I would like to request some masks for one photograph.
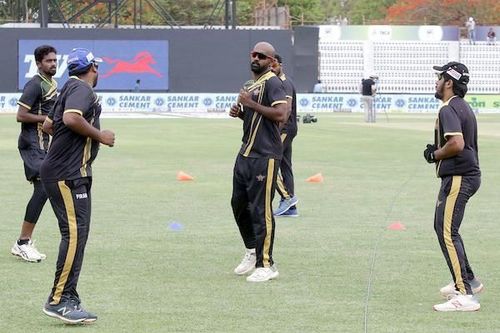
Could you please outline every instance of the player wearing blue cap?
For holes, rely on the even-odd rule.
[[[50,128],[53,133],[51,147],[41,167],[41,179],[59,223],[61,238],[54,282],[49,298],[42,311],[49,316],[57,318],[69,324],[88,323],[97,320],[97,316],[85,310],[80,304],[80,298],[77,291],[77,285],[83,261],[85,247],[90,227],[92,170],[91,165],[97,155],[99,143],[112,147],[115,139],[114,132],[107,130],[100,130],[100,119],[101,107],[97,96],[93,90],[98,80],[98,63],[101,59],[95,58],[89,50],[78,48],[70,53],[67,61],[70,78],[63,87],[60,95],[50,115],[44,123],[44,129]]]

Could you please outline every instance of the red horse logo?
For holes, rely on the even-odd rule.
[[[123,60],[103,57],[104,62],[115,65],[107,72],[101,75],[102,79],[119,73],[150,73],[158,77],[163,77],[160,73],[151,67],[151,64],[155,64],[156,62],[150,52],[146,51],[141,51],[130,61]]]

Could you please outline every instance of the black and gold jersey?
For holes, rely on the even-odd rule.
[[[45,77],[38,73],[24,86],[23,92],[17,103],[19,105],[24,107],[30,111],[28,112],[37,115],[47,115],[52,108],[57,98],[57,83],[54,79]],[[49,143],[49,135],[42,131],[42,123],[21,123],[21,132],[18,141],[18,149],[38,149],[47,150]]]
[[[288,120],[281,129],[281,133],[285,133],[290,136],[295,137],[297,133],[297,110],[296,95],[296,91],[292,81],[288,78],[287,78],[285,74],[281,74],[279,78],[282,80],[287,100],[291,103],[291,112]]]
[[[91,164],[97,155],[99,146],[99,142],[76,133],[66,126],[63,121],[63,114],[69,112],[74,112],[79,114],[90,124],[95,128],[100,129],[100,123],[99,119],[101,111],[101,106],[97,97],[90,85],[86,82],[79,79],[79,78],[72,75],[63,87],[54,108],[52,117],[54,134],[50,149],[41,167],[41,176],[44,181],[72,180],[84,177],[92,177]]]
[[[457,135],[462,136],[465,144],[464,149],[457,155],[440,161],[436,164],[436,168],[438,177],[443,177],[456,175],[469,176],[477,176],[481,174],[479,165],[477,135],[477,124],[475,116],[469,105],[464,99],[457,96],[454,96],[441,106],[435,126],[435,143],[438,148],[443,147],[446,143],[449,137]]]
[[[243,130],[242,145],[240,150],[240,154],[246,157],[250,157],[259,158],[263,157],[268,158],[281,159],[282,155],[282,142],[280,136],[279,123],[267,118],[250,108],[244,107],[243,122]],[[260,76],[247,90],[252,93],[252,99],[263,106],[271,107],[281,103],[286,103],[286,94],[281,80],[272,72],[269,71]]]

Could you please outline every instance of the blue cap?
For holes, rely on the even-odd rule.
[[[67,63],[68,67],[69,75],[74,75],[83,72],[90,67],[93,63],[98,62],[102,62],[101,58],[94,57],[94,56],[90,50],[83,48],[74,48],[70,53],[68,57]]]

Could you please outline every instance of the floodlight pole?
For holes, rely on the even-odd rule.
[[[229,29],[229,25],[231,25],[232,29],[236,29],[236,0],[225,0],[225,29]]]
[[[230,0],[225,0],[225,28],[226,30],[229,29],[229,4]]]
[[[40,27],[43,28],[48,28],[49,17],[48,6],[48,0],[41,0],[40,3]]]
[[[236,0],[232,0],[232,6],[231,4],[232,13],[231,17],[232,25],[233,30],[236,29],[237,22],[236,19]]]

